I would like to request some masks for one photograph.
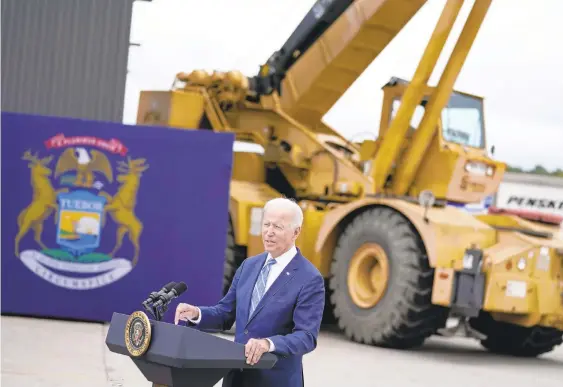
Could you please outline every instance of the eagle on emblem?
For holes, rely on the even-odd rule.
[[[113,173],[111,165],[107,157],[102,152],[95,150],[88,151],[86,148],[68,148],[62,153],[57,162],[55,170],[55,178],[69,171],[76,170],[75,186],[91,188],[94,182],[94,172],[99,172],[103,174],[111,184],[113,181]]]

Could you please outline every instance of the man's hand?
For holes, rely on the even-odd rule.
[[[180,320],[187,321],[188,319],[193,320],[198,318],[199,314],[198,308],[192,305],[184,303],[179,303],[176,309],[175,318],[175,324],[177,325]]]
[[[245,346],[245,355],[247,359],[247,364],[255,365],[260,359],[263,353],[268,352],[270,348],[270,344],[268,340],[264,339],[250,339]]]

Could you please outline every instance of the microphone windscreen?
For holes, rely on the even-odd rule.
[[[184,282],[180,282],[175,285],[173,289],[175,290],[177,295],[179,295],[186,291],[187,290],[187,286]]]
[[[172,290],[176,284],[177,283],[173,281],[171,282],[170,282],[163,287],[165,290],[166,291],[168,292]]]

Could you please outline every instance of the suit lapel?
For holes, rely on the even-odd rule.
[[[263,297],[258,304],[252,316],[248,316],[246,325],[248,325],[252,320],[261,310],[267,303],[270,297],[272,297],[280,290],[290,282],[294,277],[299,266],[300,253],[299,250],[290,262],[277,278],[266,292]],[[258,277],[259,272],[263,265],[260,265],[258,272],[255,276],[253,272],[253,278],[256,280]],[[252,292],[254,288],[255,280],[250,291],[250,297],[252,296]],[[250,308],[250,298],[249,301],[247,311],[247,318]]]

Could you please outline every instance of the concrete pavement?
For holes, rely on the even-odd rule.
[[[505,383],[513,387],[536,385],[542,387],[561,386],[563,378],[563,347],[538,359],[518,359],[493,355],[482,350],[476,342],[459,338],[452,339],[432,338],[423,348],[412,351],[394,351],[351,343],[338,333],[325,331],[320,336],[318,349],[304,358],[306,387],[357,386],[438,387],[442,386],[471,387],[478,385],[499,385]],[[131,386],[138,387],[151,386],[137,369],[129,358],[112,353],[104,346],[108,326],[100,324],[1,316],[2,387],[94,387],[109,386],[118,387]]]

